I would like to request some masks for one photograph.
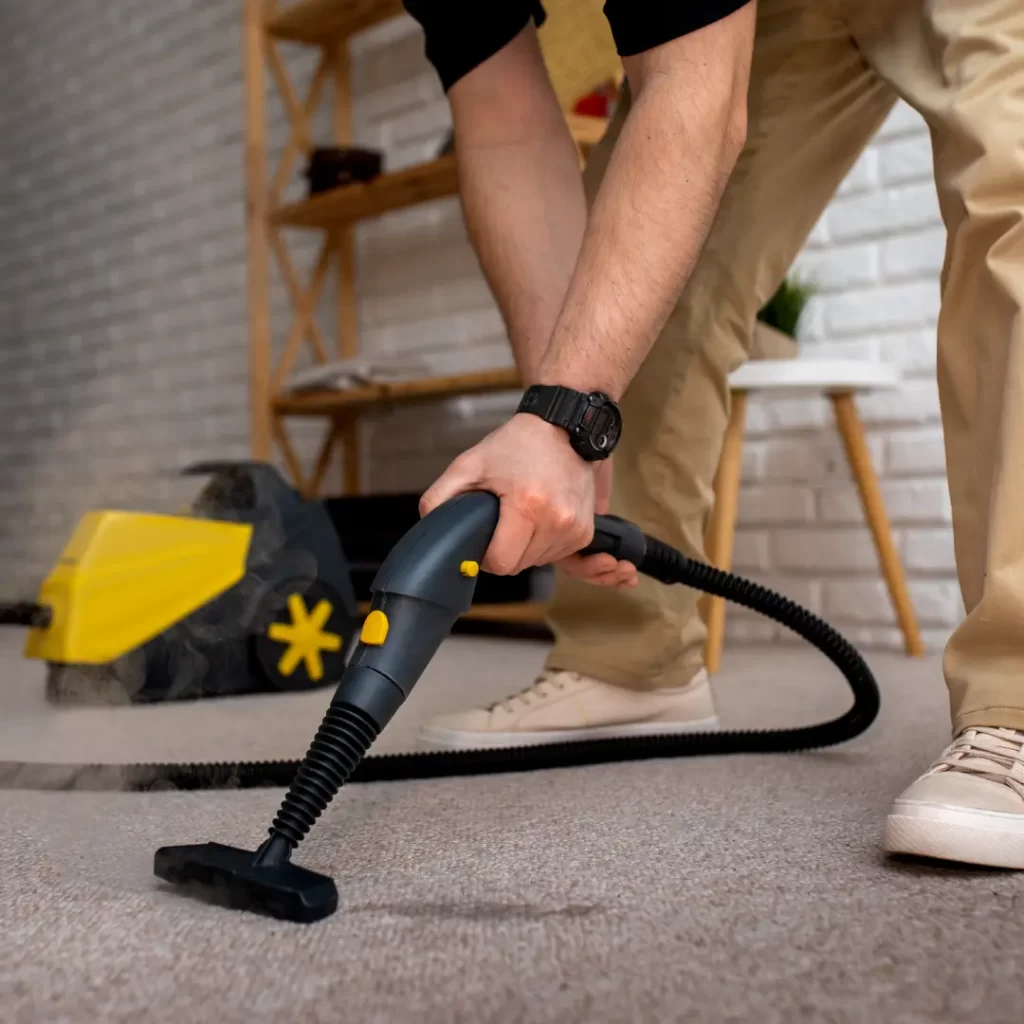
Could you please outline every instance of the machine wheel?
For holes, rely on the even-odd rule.
[[[358,626],[347,611],[345,603],[334,589],[322,579],[312,581],[295,579],[276,586],[267,597],[259,618],[259,626],[253,638],[254,659],[270,690],[298,691],[336,684],[340,679]]]

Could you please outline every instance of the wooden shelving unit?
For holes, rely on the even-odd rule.
[[[275,410],[282,415],[314,417],[332,414],[336,411],[381,405],[390,406],[436,400],[457,395],[481,394],[516,389],[521,383],[517,369],[511,367],[506,369],[488,370],[441,376],[416,381],[374,384],[340,391],[319,391],[281,395],[275,401]]]
[[[344,493],[359,493],[361,486],[358,437],[358,418],[374,408],[519,388],[520,381],[514,368],[452,374],[419,380],[351,389],[293,393],[285,387],[304,344],[309,344],[318,364],[359,354],[352,231],[358,221],[457,194],[456,160],[450,154],[415,167],[384,173],[370,183],[344,187],[294,202],[280,202],[298,164],[314,147],[310,125],[326,91],[331,91],[333,144],[352,143],[352,126],[348,42],[353,34],[405,12],[401,0],[244,0],[244,33],[251,423],[252,452],[257,459],[271,459],[276,445],[296,486],[309,495],[319,495],[336,454],[342,457]],[[272,255],[285,284],[293,307],[292,323],[276,364],[271,336],[270,283]],[[265,95],[268,71],[280,95],[290,123],[289,137],[272,171],[267,150]],[[304,45],[319,50],[319,60],[305,97],[298,96],[278,48],[280,42]],[[289,436],[286,420],[293,417],[324,420],[324,435],[311,468],[304,467]],[[319,253],[308,281],[303,284],[284,241],[285,229],[320,233]],[[328,273],[336,274],[337,336],[329,345],[316,323],[316,312]],[[567,114],[567,120],[582,157],[604,132],[604,119]],[[516,605],[516,621],[542,621],[540,606]],[[497,613],[493,607],[480,614],[493,619]]]

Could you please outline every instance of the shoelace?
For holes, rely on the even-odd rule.
[[[579,680],[575,673],[560,671],[546,671],[541,673],[533,683],[518,693],[495,702],[487,708],[489,712],[501,707],[511,712],[515,712],[517,704],[528,706],[532,703],[532,697],[543,698],[551,695],[552,690],[561,691],[565,689],[567,680]]]
[[[1024,732],[1009,729],[977,726],[969,728],[958,736],[935,765],[936,770],[958,771],[981,776],[993,781],[1007,785],[1024,799]]]

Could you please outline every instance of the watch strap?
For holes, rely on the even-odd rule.
[[[574,415],[584,395],[571,389],[556,385],[533,385],[526,390],[517,411],[531,413],[554,425],[567,429],[574,424]]]

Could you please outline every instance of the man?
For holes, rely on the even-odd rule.
[[[757,310],[777,287],[833,193],[900,95],[925,116],[931,128],[937,186],[948,235],[939,330],[938,371],[959,576],[967,614],[944,654],[955,739],[930,769],[897,799],[886,827],[887,850],[1024,869],[1024,332],[1024,6],[1017,0],[708,0],[670,5],[648,0],[609,0],[605,7],[630,88],[605,151],[588,167],[592,197],[589,213],[575,152],[547,79],[533,27],[544,15],[536,0],[406,0],[451,101],[465,218],[527,384],[568,391],[528,390],[524,410],[455,461],[423,497],[424,512],[467,488],[491,489],[501,497],[501,518],[484,565],[499,574],[554,561],[564,569],[551,616],[557,640],[542,676],[526,691],[494,706],[433,720],[425,737],[448,746],[543,742],[570,737],[708,728],[716,714],[701,662],[703,631],[692,593],[651,583],[609,556],[572,557],[590,538],[593,513],[607,508],[699,556],[728,409],[727,376],[744,358]],[[611,473],[613,432],[572,442],[552,399],[581,416],[594,392],[612,421],[621,403],[622,437]]]

